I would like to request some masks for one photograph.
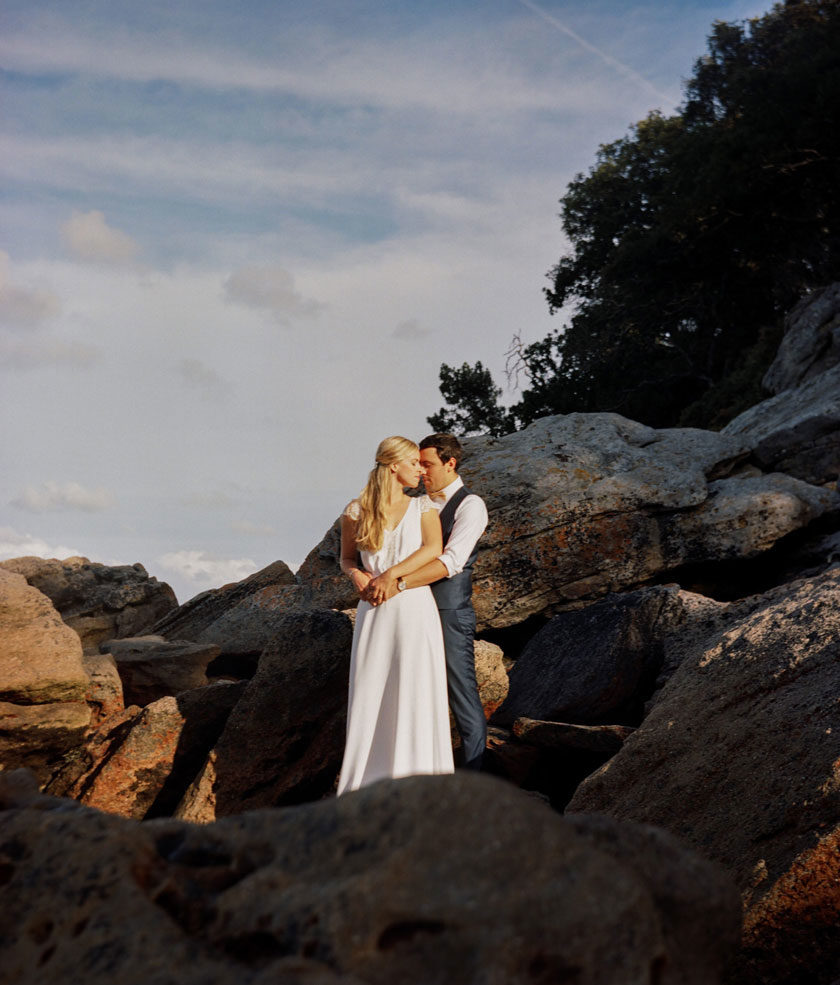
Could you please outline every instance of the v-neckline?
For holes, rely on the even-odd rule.
[[[385,528],[386,533],[392,533],[396,531],[400,526],[405,518],[411,506],[412,501],[410,497],[405,497],[409,500],[402,515],[396,525],[392,528]]]

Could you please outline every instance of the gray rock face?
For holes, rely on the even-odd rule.
[[[599,819],[564,820],[507,785],[482,776],[457,775],[384,782],[347,796],[291,809],[256,811],[201,827],[172,820],[138,823],[40,797],[15,778],[0,779],[0,838],[6,914],[2,934],[4,969],[19,985],[65,985],[68,967],[88,985],[191,985],[270,985],[354,985],[529,985],[571,981],[584,985],[716,985],[739,930],[737,895],[726,875],[661,831]],[[477,818],[493,837],[476,837]]]
[[[206,673],[208,664],[219,655],[220,648],[212,644],[198,644],[181,641],[168,641],[158,636],[144,636],[102,642],[101,649],[113,655],[122,683],[125,703],[144,706],[167,695],[174,695],[208,684]]]
[[[840,786],[836,767],[840,759],[840,567],[731,606],[718,632],[698,637],[641,726],[606,767],[583,782],[570,804],[569,811],[605,813],[617,818],[661,825],[725,865],[736,878],[745,906],[745,948],[741,980],[784,983],[829,980],[840,958],[837,885],[840,880]]]
[[[762,469],[787,473],[806,482],[819,484],[837,480],[840,469],[840,363],[795,388],[786,390],[751,408],[732,420],[722,432],[745,442],[752,448],[754,457]]]
[[[188,820],[205,821],[259,807],[315,800],[332,790],[340,767],[345,738],[347,695],[352,629],[348,616],[331,610],[287,612],[274,640],[263,653],[255,677],[249,682],[203,770],[188,792],[177,814]]]
[[[802,385],[840,362],[840,282],[814,292],[800,301],[785,318],[785,332],[775,360],[768,370],[762,382],[765,389],[774,394]]]
[[[23,557],[0,562],[0,568],[23,575],[27,581],[50,599],[66,624],[77,632],[86,651],[95,653],[103,640],[140,634],[167,612],[178,605],[170,586],[149,577],[141,564],[111,567],[77,557],[64,560]]]
[[[728,471],[748,452],[744,443],[729,436],[691,429],[654,430],[612,414],[577,414],[542,419],[522,432],[500,438],[471,438],[464,474],[468,484],[487,498],[491,522],[475,567],[474,601],[481,626],[511,626],[533,614],[551,612],[633,586],[689,563],[756,556],[840,502],[836,494],[783,476],[727,476]]]

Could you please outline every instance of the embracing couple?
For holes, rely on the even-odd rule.
[[[360,596],[352,644],[346,748],[338,786],[339,795],[382,779],[419,774],[451,773],[454,769],[447,706],[451,706],[461,737],[466,767],[479,769],[486,741],[486,721],[476,685],[473,643],[476,623],[471,601],[471,569],[489,516],[482,500],[467,490],[458,474],[463,450],[454,435],[432,434],[418,444],[402,437],[385,438],[377,449],[375,463],[362,494],[348,505],[342,517],[341,569],[351,579]],[[418,486],[422,477],[427,494],[410,498],[404,490]]]

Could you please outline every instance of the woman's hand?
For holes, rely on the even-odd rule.
[[[396,588],[397,578],[391,574],[390,569],[371,579],[364,596],[365,599],[375,606],[380,604],[386,601],[396,593]]]
[[[353,584],[360,597],[364,597],[372,576],[369,572],[356,568],[350,573],[350,577]]]

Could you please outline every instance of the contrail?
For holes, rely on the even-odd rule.
[[[571,38],[584,49],[596,55],[622,75],[645,88],[665,103],[669,105],[674,105],[676,101],[669,95],[659,90],[640,74],[587,41],[554,16],[539,6],[531,0],[518,0],[519,3]]]

